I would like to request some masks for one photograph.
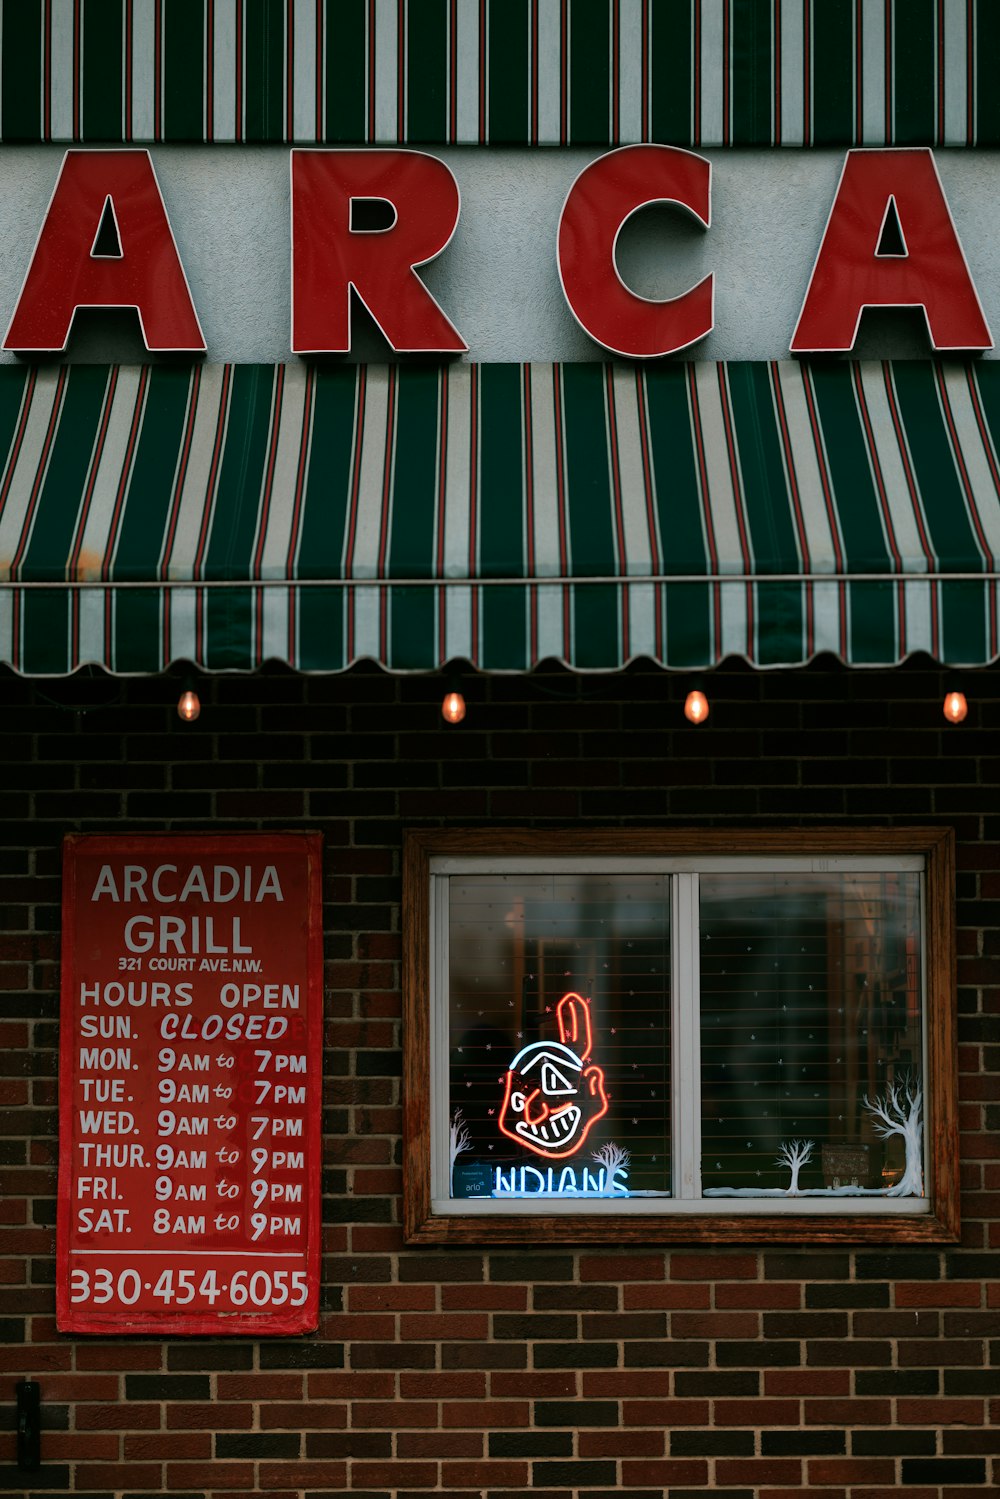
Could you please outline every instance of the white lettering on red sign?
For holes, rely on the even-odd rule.
[[[67,840],[61,1054],[61,1191],[58,1225],[57,1321],[65,1331],[302,1332],[318,1317],[319,1101],[321,1073],[319,840],[309,835],[157,836],[141,840],[95,836]],[[149,903],[180,904],[180,914],[147,914]],[[238,857],[214,863],[213,848]]]

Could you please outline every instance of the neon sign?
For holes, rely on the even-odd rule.
[[[602,1166],[595,1172],[585,1167],[579,1173],[569,1165],[560,1169],[549,1167],[544,1171],[530,1165],[517,1167],[512,1166],[505,1172],[503,1167],[495,1167],[492,1196],[497,1197],[510,1195],[519,1197],[532,1196],[629,1196],[625,1167],[619,1164],[611,1168],[610,1173]]]
[[[560,1041],[535,1041],[522,1048],[509,1064],[499,1120],[500,1131],[508,1138],[545,1159],[561,1160],[578,1152],[593,1125],[608,1112],[603,1068],[587,1064],[593,1046],[589,1000],[572,991],[560,999],[556,1012]]]

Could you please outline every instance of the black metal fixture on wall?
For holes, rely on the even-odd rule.
[[[37,1470],[41,1465],[40,1442],[40,1385],[35,1381],[23,1378],[16,1386],[17,1431],[16,1460],[18,1469],[25,1471]]]

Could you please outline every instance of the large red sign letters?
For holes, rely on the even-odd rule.
[[[135,307],[144,341],[148,350],[204,352],[206,347],[148,151],[140,150],[102,151],[70,150],[64,160],[3,347],[21,352],[65,350],[78,307]],[[99,234],[107,212],[111,217],[118,240],[109,253],[100,245]]]
[[[458,184],[444,161],[414,150],[292,150],[291,157],[292,352],[347,353],[351,345],[350,296],[353,287],[395,351],[458,354],[468,346],[418,275],[418,269],[444,251],[456,230],[460,205]],[[851,350],[864,307],[920,307],[934,349],[979,351],[994,346],[929,148],[850,150],[792,340],[795,354]],[[148,151],[68,151],[3,346],[17,352],[63,350],[78,306],[136,307],[148,349],[202,351],[205,346]],[[713,277],[709,275],[675,298],[653,301],[639,297],[623,284],[616,265],[616,242],[626,219],[650,202],[675,204],[709,229],[711,164],[691,151],[657,145],[632,145],[606,154],[584,169],[566,194],[555,253],[568,308],[590,337],[614,354],[641,359],[675,353],[709,334],[713,325]],[[354,223],[354,204],[381,201],[391,216],[389,227],[375,229]],[[882,233],[890,217],[898,231],[887,249]],[[102,229],[109,217],[116,234],[110,252]]]
[[[932,345],[936,350],[980,350],[992,348],[992,341],[943,191],[930,149],[849,151],[791,346],[792,352],[849,351],[855,343],[862,310],[866,307],[920,307],[924,313]],[[902,244],[891,252],[880,249],[887,216],[895,212]]]

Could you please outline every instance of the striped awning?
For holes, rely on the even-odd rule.
[[[995,85],[1000,7],[992,0],[436,0],[87,0],[0,0],[0,135],[5,142],[32,141],[154,143],[178,141],[420,144],[608,145],[650,140],[679,145],[937,144],[985,147],[1000,142],[1000,94]]]
[[[63,674],[91,661],[117,673],[155,673],[182,659],[209,671],[254,669],[272,658],[304,671],[333,672],[370,658],[395,671],[428,670],[460,658],[492,671],[523,671],[550,657],[579,670],[612,670],[643,656],[674,670],[706,667],[734,654],[762,667],[798,665],[825,650],[854,665],[890,665],[919,650],[951,665],[980,665],[997,658],[1000,561],[1000,364],[922,361],[899,363],[672,363],[642,368],[613,365],[70,366],[0,369],[0,659],[27,674]]]

